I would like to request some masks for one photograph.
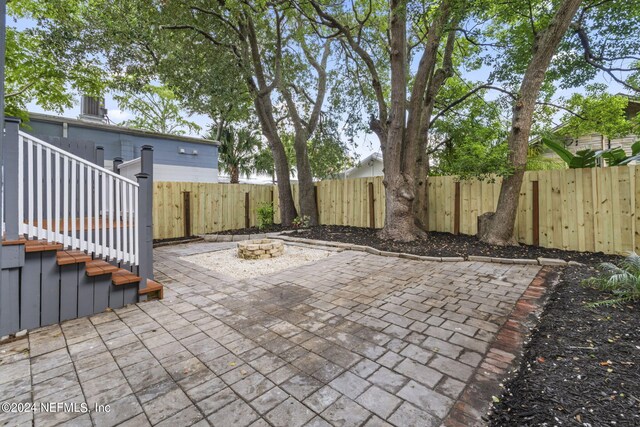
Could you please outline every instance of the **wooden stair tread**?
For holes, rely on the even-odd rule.
[[[26,244],[27,240],[22,236],[15,240],[5,240],[4,236],[3,238],[2,245],[5,246],[18,245],[22,245]]]
[[[58,265],[67,265],[71,264],[84,263],[88,262],[92,260],[91,256],[82,251],[68,250],[69,251],[62,250],[58,250],[57,255],[57,261]]]
[[[142,289],[139,289],[138,293],[141,295],[157,293],[158,298],[161,299],[163,298],[163,285],[153,280],[149,279],[147,279],[147,283],[146,288]]]
[[[85,264],[86,268],[86,272],[87,276],[91,277],[106,274],[110,274],[119,270],[119,267],[113,265],[105,261],[101,260],[91,260]]]
[[[59,243],[50,243],[44,240],[24,240],[25,248],[25,252],[29,253],[33,252],[50,251],[58,251],[63,249],[63,245]]]
[[[119,269],[112,273],[112,283],[117,286],[139,282],[141,278],[127,270],[123,269]]]

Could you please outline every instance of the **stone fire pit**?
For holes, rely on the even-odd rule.
[[[239,258],[255,260],[258,259],[267,259],[277,257],[284,253],[284,244],[282,240],[261,239],[256,240],[250,240],[238,242],[238,248],[237,253]]]

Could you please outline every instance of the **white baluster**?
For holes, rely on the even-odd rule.
[[[19,231],[19,236],[27,232],[24,222],[25,222],[24,213],[24,145],[24,139],[20,134],[18,144],[18,209]]]
[[[96,255],[101,257],[104,253],[103,244],[100,239],[100,216],[101,214],[100,209],[101,187],[100,177],[98,169],[94,169],[94,186],[95,188],[94,193],[93,200],[95,204],[94,215],[94,231],[95,235]]]
[[[128,217],[129,225],[128,229],[129,233],[129,247],[130,263],[133,264],[135,263],[134,256],[135,253],[134,248],[134,212],[137,208],[133,201],[134,194],[137,190],[137,187],[129,183],[129,212]]]
[[[114,181],[113,177],[109,175],[108,178],[109,190],[108,194],[109,198],[109,209],[108,207],[109,217],[108,227],[109,235],[109,258],[112,259],[115,257],[115,253],[114,248],[115,248],[114,233],[114,212],[115,214],[114,205]]]
[[[93,224],[92,205],[95,198],[95,194],[92,190],[92,182],[93,172],[91,168],[87,167],[87,181],[86,185],[87,191],[87,230],[86,234],[87,236],[87,249],[89,253],[96,253],[96,249],[92,242],[93,232],[92,228]]]
[[[37,155],[36,175],[37,179],[37,198],[36,202],[37,222],[37,235],[38,239],[44,238],[43,209],[43,178],[42,173],[43,165],[42,167],[43,161],[42,157],[43,153],[43,150],[41,146],[37,145],[36,153]]]
[[[32,140],[28,138],[27,143],[28,173],[28,210],[29,232],[29,237],[36,237],[36,230],[34,224],[34,201],[35,197],[34,192],[34,164],[33,153],[34,145]]]
[[[139,187],[135,187],[134,192],[134,203],[133,205],[135,209],[134,228],[135,229],[134,236],[134,265],[139,265],[139,235],[138,231],[139,227],[139,201],[138,199]]]
[[[114,180],[115,188],[115,214],[116,226],[115,230],[116,236],[116,256],[119,261],[122,260],[122,246],[120,223],[120,217],[121,213],[120,209],[121,207],[120,198],[121,194],[120,190],[121,182],[117,180]]]
[[[46,149],[46,168],[47,174],[45,179],[46,187],[46,221],[47,225],[46,232],[46,237],[48,242],[55,242],[54,233],[52,209],[52,197],[51,195],[53,174],[52,171],[52,154],[51,150],[48,146]]]
[[[61,159],[60,155],[57,151],[55,154],[55,175],[54,179],[55,195],[55,215],[54,222],[56,241],[60,243],[64,244],[64,238],[61,233],[61,216],[60,209],[64,199],[61,196],[60,184],[61,182]]]
[[[85,235],[85,209],[84,205],[85,201],[85,167],[83,164],[79,164],[79,180],[78,178],[79,190],[79,248],[83,251],[88,250]]]
[[[76,225],[77,217],[77,205],[76,200],[77,190],[76,192],[77,184],[77,166],[76,161],[72,159],[71,162],[71,177],[70,186],[71,190],[70,207],[70,213],[71,229],[70,242],[72,249],[78,248],[76,234],[77,229]]]
[[[69,217],[68,212],[69,206],[69,162],[67,158],[63,156],[62,160],[63,164],[63,200],[62,198],[63,206],[62,212],[63,230],[63,243],[66,248],[70,246],[69,231]]]
[[[102,194],[101,198],[102,202],[101,210],[102,222],[102,248],[104,257],[108,256],[107,235],[107,201],[107,175],[103,173],[101,174],[102,184]]]
[[[122,186],[122,242],[123,258],[125,262],[131,262],[129,254],[128,241],[128,212],[129,206],[128,202],[129,184],[123,181]]]

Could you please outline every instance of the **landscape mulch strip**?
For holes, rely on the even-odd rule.
[[[256,227],[245,228],[241,229],[221,231],[214,234],[225,235],[243,235],[256,234],[277,232],[286,231],[292,229],[289,227],[284,227],[279,224],[274,224],[264,228],[261,230]]]
[[[505,385],[505,393],[495,405],[490,418],[490,426],[541,426],[545,425],[588,426],[640,426],[640,303],[629,303],[616,307],[610,306],[588,307],[588,303],[611,298],[611,294],[580,286],[581,281],[594,273],[588,267],[566,267],[561,274],[560,282],[552,293],[538,326],[525,346],[524,358],[519,370]]]
[[[607,261],[619,261],[621,257],[597,253],[566,251],[525,245],[515,246],[498,246],[490,245],[480,242],[475,236],[461,235],[454,235],[449,233],[429,232],[426,239],[406,243],[380,239],[377,235],[378,230],[374,229],[342,226],[318,226],[300,230],[292,236],[304,238],[348,243],[367,246],[386,251],[407,253],[425,256],[461,256],[465,257],[470,255],[506,258],[523,258],[534,259],[539,257],[563,259],[567,261],[575,261],[586,264],[595,264]]]

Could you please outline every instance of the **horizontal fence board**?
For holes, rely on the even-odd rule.
[[[526,172],[519,195],[519,204],[514,231],[518,241],[524,244],[533,244],[535,231],[533,190],[535,182],[538,189],[538,237],[540,246],[567,250],[594,251],[623,254],[633,250],[640,251],[640,198],[636,194],[640,186],[640,173],[637,166]],[[249,194],[249,222],[252,227],[257,225],[257,208],[263,203],[274,203],[274,222],[280,223],[279,197],[277,187],[272,185],[187,183],[156,182],[154,196],[154,238],[161,239],[184,237],[184,191],[191,192],[190,216],[193,235],[245,228],[245,193]],[[429,231],[454,232],[457,205],[460,233],[471,235],[477,234],[477,218],[484,213],[495,211],[503,178],[498,177],[482,180],[460,180],[459,204],[456,203],[456,176],[432,176],[427,180]],[[370,227],[372,218],[377,229],[384,226],[385,194],[382,176],[354,179],[315,182],[320,224],[360,227]],[[297,183],[290,186],[297,210],[299,192]],[[370,199],[369,183],[373,189],[373,204]]]

